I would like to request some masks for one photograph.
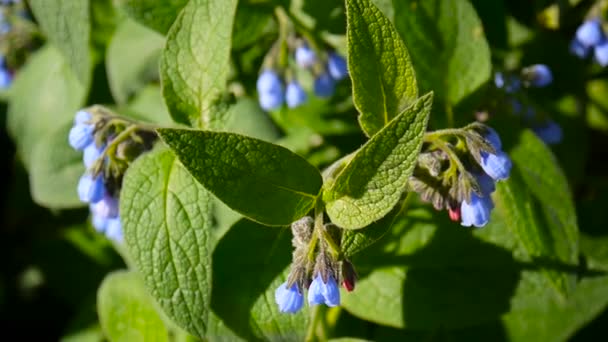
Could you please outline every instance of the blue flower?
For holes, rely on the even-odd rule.
[[[336,306],[340,304],[340,294],[338,286],[334,277],[330,275],[328,279],[327,283],[324,283],[322,278],[320,274],[317,274],[313,280],[308,290],[308,301],[310,305],[315,305],[324,303],[328,306],[332,307]]]
[[[556,144],[560,142],[563,138],[563,133],[560,125],[555,122],[550,120],[544,124],[533,128],[534,133],[542,140],[547,144]]]
[[[505,78],[503,73],[501,72],[496,72],[494,78],[494,82],[497,88],[503,88],[505,85]]]
[[[123,242],[123,236],[122,225],[119,217],[114,218],[108,219],[106,226],[105,233],[106,237],[117,242]]]
[[[283,104],[284,98],[283,87],[282,82],[278,74],[270,70],[265,70],[259,77],[256,84],[258,92],[260,105],[263,109],[268,111],[277,109]]]
[[[489,175],[492,179],[497,180],[502,180],[508,178],[509,176],[512,165],[510,158],[501,150],[497,150],[495,154],[490,153],[482,151],[481,154],[481,166],[485,173]]]
[[[465,200],[461,203],[461,225],[467,227],[473,226],[478,227],[483,227],[488,223],[491,211],[494,206],[492,201],[489,195],[482,197],[473,192],[471,195],[471,201],[470,203]]]
[[[347,63],[344,57],[334,52],[330,52],[328,59],[327,66],[328,71],[332,78],[336,80],[342,80],[348,76],[348,72]]]
[[[303,296],[300,292],[297,285],[294,283],[288,290],[286,281],[285,282],[278,287],[275,292],[275,300],[279,308],[279,312],[295,313],[301,309],[303,305]]]
[[[584,59],[588,57],[590,53],[592,48],[584,45],[579,41],[577,39],[573,39],[570,44],[570,52],[575,55],[582,59]]]
[[[95,143],[93,142],[83,149],[83,162],[85,166],[88,170],[102,155],[104,150],[103,146],[102,148],[97,147]]]
[[[317,96],[322,97],[328,97],[332,96],[335,90],[335,81],[330,75],[326,74],[321,74],[315,79],[313,89],[314,87],[314,92]]]
[[[4,68],[0,68],[0,89],[7,89],[12,84],[13,78],[12,74],[8,70]]]
[[[118,217],[119,208],[118,205],[118,200],[109,194],[105,194],[99,201],[90,205],[90,210],[94,216],[108,219],[110,218],[114,218]]]
[[[600,20],[596,18],[597,19],[586,20],[577,30],[575,36],[578,42],[580,42],[583,46],[588,47],[592,47],[598,44],[603,38],[603,33]]]
[[[99,215],[96,215],[93,211],[92,216],[92,225],[95,229],[97,231],[101,233],[105,232],[107,225],[109,219],[107,217],[103,217]]]
[[[536,87],[544,87],[552,83],[553,79],[552,73],[549,67],[543,64],[537,64],[528,67],[524,69],[524,74],[527,76],[531,86]]]
[[[608,65],[608,40],[605,40],[596,46],[594,50],[594,57],[597,63],[604,67]]]
[[[307,94],[301,86],[297,81],[292,81],[287,85],[286,94],[286,102],[289,108],[294,108],[299,106],[306,102],[307,98]]]
[[[100,174],[95,179],[88,172],[80,178],[77,189],[79,197],[82,202],[89,203],[95,203],[101,200],[105,193],[105,188],[103,178]]]
[[[501,150],[502,146],[502,143],[500,138],[497,132],[492,128],[488,126],[486,126],[486,131],[484,135],[484,137],[492,146],[496,150]]]
[[[495,186],[495,181],[489,176],[485,173],[483,172],[479,172],[481,173],[474,173],[475,176],[478,183],[480,187],[481,192],[485,195],[484,196],[488,195],[488,196],[495,191],[496,187]]]
[[[311,67],[315,64],[317,59],[315,51],[308,46],[306,43],[296,48],[295,54],[295,58],[296,62],[299,66],[303,68],[307,68]]]
[[[78,150],[82,150],[93,142],[94,138],[93,134],[94,130],[94,126],[89,124],[75,124],[71,129],[69,133],[69,143],[74,149]]]
[[[75,125],[80,124],[90,124],[92,119],[92,114],[86,111],[82,110],[80,110],[75,114],[74,123]]]

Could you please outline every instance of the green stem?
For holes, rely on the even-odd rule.
[[[301,22],[301,20],[294,15],[288,10],[284,12],[289,18],[296,28],[297,31],[303,36],[304,36],[311,46],[312,49],[318,53],[322,51],[322,47],[323,43],[314,33],[314,32]]]
[[[288,43],[287,41],[289,33],[289,18],[285,11],[280,5],[275,8],[275,13],[279,26],[278,54],[278,65],[280,69],[286,68],[288,64]]]
[[[424,141],[432,143],[439,139],[440,139],[445,136],[463,136],[464,134],[462,130],[463,129],[459,129],[449,128],[447,129],[443,129],[430,132],[426,132],[423,138]]]
[[[317,340],[316,337],[316,328],[321,317],[320,310],[321,312],[321,305],[317,305],[312,308],[311,321],[309,326],[307,332],[305,340],[307,342],[312,342]]]
[[[454,114],[452,106],[448,104],[446,104],[446,108],[447,120],[448,127],[453,127],[454,125]]]

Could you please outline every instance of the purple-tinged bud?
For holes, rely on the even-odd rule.
[[[341,268],[342,278],[343,279],[342,284],[345,289],[349,292],[351,292],[354,290],[357,279],[358,278],[356,272],[352,263],[347,260],[343,260],[341,264]]]
[[[324,282],[320,274],[317,274],[313,280],[308,290],[308,299],[309,305],[315,305],[324,303],[328,306],[332,307],[340,305],[340,293],[336,281],[332,275],[328,275],[327,283]]]
[[[295,54],[295,58],[296,62],[300,67],[305,68],[310,68],[316,63],[317,59],[315,51],[308,46],[306,43],[296,48]]]
[[[293,81],[288,84],[286,91],[286,102],[289,108],[295,108],[305,103],[307,99],[307,95],[301,85],[297,81]]]
[[[295,313],[301,309],[303,305],[303,296],[298,287],[295,283],[289,288],[287,288],[287,283],[285,282],[278,287],[275,291],[275,300],[279,308],[279,312],[291,313]]]
[[[510,158],[504,152],[499,150],[496,154],[481,151],[481,165],[480,165],[487,175],[488,174],[493,180],[499,180],[508,179],[512,165]]]
[[[114,241],[121,243],[123,242],[123,234],[121,222],[119,217],[114,218],[108,219],[105,232],[106,237]]]
[[[455,222],[459,222],[461,219],[461,208],[459,207],[455,207],[457,208],[448,208],[448,214],[451,221]]]
[[[331,52],[328,57],[327,67],[328,71],[332,78],[336,80],[342,80],[348,76],[348,70],[347,63],[344,57],[334,52]]]
[[[93,133],[94,129],[94,125],[82,124],[75,124],[71,129],[69,133],[69,143],[74,149],[78,150],[82,150],[93,142],[94,138]]]
[[[588,57],[591,52],[592,48],[584,45],[579,41],[577,39],[573,39],[570,44],[570,52],[574,55],[582,59],[584,59]]]
[[[491,210],[493,209],[493,202],[489,196],[484,197],[480,197],[473,193],[471,195],[471,203],[467,202],[466,199],[462,201],[461,206],[461,220],[462,218],[461,226],[471,227],[469,226],[481,227],[485,226],[488,222],[490,217]]]
[[[543,64],[536,64],[525,68],[522,70],[522,74],[528,85],[534,87],[544,87],[552,83],[553,79],[552,73],[549,67]]]
[[[600,66],[605,67],[608,65],[608,40],[605,40],[595,47],[594,52],[594,56],[595,60]]]
[[[322,97],[328,97],[332,96],[335,90],[335,81],[330,75],[326,74],[321,74],[315,79],[313,89],[314,87],[314,92],[317,96]]]
[[[600,20],[596,18],[597,19],[586,20],[577,30],[575,36],[578,41],[585,47],[592,47],[600,43],[603,38],[603,33]]]
[[[97,147],[95,143],[93,142],[83,149],[83,162],[85,166],[88,170],[102,155],[104,150],[103,146],[102,148]]]
[[[556,144],[562,141],[563,137],[563,133],[560,125],[555,122],[551,120],[544,124],[533,128],[534,133],[542,140],[547,144]]]
[[[90,205],[90,209],[93,214],[100,217],[107,218],[114,218],[118,217],[119,209],[118,200],[112,196],[105,194],[102,199],[97,202]]]
[[[87,203],[95,203],[101,200],[105,193],[105,188],[104,184],[103,177],[100,175],[94,178],[88,172],[81,177],[79,181],[77,190],[81,201]]]

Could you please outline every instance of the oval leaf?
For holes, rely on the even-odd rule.
[[[323,198],[326,204],[327,213],[334,224],[347,229],[355,229],[362,228],[380,219],[390,212],[399,200],[417,161],[417,157],[422,144],[422,139],[425,132],[432,103],[432,92],[420,99],[394,119],[359,149],[353,159],[347,164],[327,190],[323,194]]]
[[[151,152],[141,157],[129,167],[124,179],[120,202],[120,212],[125,234],[125,240],[148,289],[170,318],[190,333],[201,338],[205,335],[210,301],[211,281],[209,242],[209,231],[212,225],[211,208],[211,199],[209,193],[196,182],[169,150]]]
[[[260,140],[232,133],[188,130],[184,129],[159,129],[158,131],[163,141],[170,147],[193,176],[211,192],[232,209],[253,220],[268,225],[288,225],[308,213],[313,207],[322,184],[321,176],[318,170],[301,157],[282,147]]]
[[[170,112],[175,121],[196,126],[201,126],[206,122],[214,103],[225,89],[230,66],[231,36],[237,0],[191,0],[180,13],[167,36],[167,42],[161,58],[160,70],[164,97]]]
[[[407,49],[401,38],[393,25],[370,0],[347,0],[347,34],[349,70],[353,83],[353,100],[360,113],[359,120],[362,128],[367,135],[371,136],[380,130],[392,119],[417,100],[418,94],[416,79]]]
[[[101,325],[107,338],[112,342],[151,341],[168,341],[168,332],[141,280],[136,273],[125,271],[118,271],[108,275],[102,283],[98,291],[97,298],[98,313]]]
[[[167,1],[149,0],[114,0],[117,6],[128,15],[143,24],[163,34],[167,32],[177,17],[180,11],[188,2],[188,0],[171,0]]]

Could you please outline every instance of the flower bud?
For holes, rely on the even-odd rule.
[[[587,20],[581,25],[580,25],[575,34],[576,40],[582,45],[586,47],[592,47],[600,43],[604,36],[602,29],[600,20],[596,18],[596,19]]]
[[[347,260],[343,260],[341,264],[342,285],[348,292],[352,292],[354,290],[356,282],[358,278],[356,272],[352,263]]]
[[[328,97],[332,96],[335,90],[335,82],[333,78],[325,73],[320,75],[315,79],[313,89],[314,87],[314,92],[317,96],[322,97]]]
[[[328,57],[327,68],[329,73],[333,79],[338,80],[342,80],[348,76],[348,72],[347,63],[344,57],[334,52],[330,52]]]
[[[275,302],[277,303],[280,312],[291,313],[295,313],[301,309],[303,305],[303,296],[300,290],[296,284],[292,284],[289,288],[287,282],[283,282],[275,291]]]
[[[297,81],[293,81],[288,84],[286,91],[286,102],[289,108],[295,108],[305,103],[307,99],[307,95],[301,85]]]
[[[315,51],[308,46],[308,44],[304,44],[296,48],[295,54],[295,58],[296,62],[300,67],[305,68],[310,68],[316,63],[317,59]]]

